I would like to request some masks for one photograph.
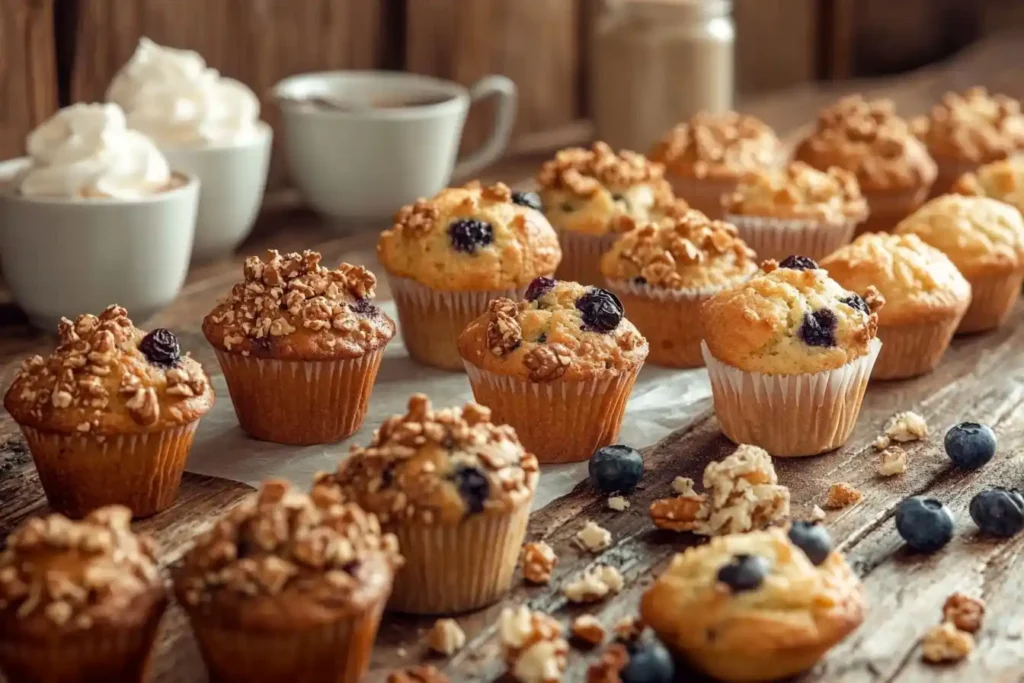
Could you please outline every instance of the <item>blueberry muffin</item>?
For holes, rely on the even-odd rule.
[[[327,488],[306,496],[280,480],[264,482],[260,491],[238,505],[195,542],[174,573],[176,598],[186,611],[211,679],[223,683],[278,683],[286,681],[317,683],[357,683],[367,670],[374,640],[401,559],[394,536],[381,532],[377,518]]]
[[[389,608],[400,612],[443,614],[467,611],[493,603],[508,591],[526,530],[533,496],[539,477],[537,458],[525,451],[511,427],[494,423],[489,409],[469,402],[464,408],[433,410],[426,395],[411,396],[407,415],[391,417],[382,424],[368,447],[354,447],[334,473],[317,475],[313,490],[332,489],[378,516],[384,529],[396,534],[406,562],[398,577]]]
[[[1019,296],[1024,276],[1024,217],[1012,206],[991,198],[955,195],[943,195],[930,201],[895,227],[898,234],[915,234],[923,241],[945,253],[970,284],[972,289],[972,301],[957,330],[961,333],[980,332],[997,328],[1007,319]]]
[[[912,377],[929,372],[939,363],[971,301],[971,286],[945,254],[925,243],[914,234],[866,233],[821,261],[821,266],[842,286],[852,291],[865,291],[873,285],[885,297],[886,305],[878,314],[878,337],[884,344],[871,376],[877,379],[898,379]]]
[[[484,311],[489,301],[502,296],[518,298],[535,277],[553,274],[562,258],[557,236],[541,211],[540,197],[534,192],[512,192],[503,183],[485,187],[473,182],[463,187],[445,189],[433,198],[407,206],[397,213],[394,226],[382,233],[377,248],[378,257],[388,273],[399,314],[402,336],[410,356],[421,363],[448,370],[462,370],[462,365],[454,341],[465,326]]]
[[[986,196],[1009,204],[1024,213],[1024,157],[1015,157],[1009,159],[993,162],[979,167],[974,171],[963,175],[955,183],[952,191],[958,194],[973,196]]]
[[[608,290],[540,277],[530,284],[524,300],[498,299],[460,335],[458,343],[476,400],[492,409],[495,421],[514,427],[523,445],[543,462],[574,462],[588,459],[596,449],[615,441],[631,389],[648,352],[648,342],[624,316],[623,304]]]
[[[736,228],[728,223],[711,219],[696,210],[687,210],[657,221],[637,222],[625,217],[619,220],[629,223],[629,228],[602,258],[602,272],[609,288],[621,301],[631,320],[648,342],[650,350],[648,361],[658,365],[682,368],[701,367],[703,363],[700,347],[699,311],[701,304],[717,291],[748,279],[757,269],[753,252],[737,235]]]
[[[782,259],[791,254],[801,254],[815,259],[821,258],[849,242],[857,225],[867,218],[868,210],[855,175],[847,170],[835,167],[820,171],[800,162],[791,162],[785,168],[751,172],[744,176],[735,192],[721,198],[727,220],[736,226],[741,238],[763,259]]]
[[[589,285],[602,285],[599,266],[600,256],[616,238],[617,219],[622,216],[642,220],[658,214],[675,202],[669,183],[665,180],[663,167],[634,152],[628,151],[615,152],[605,143],[597,142],[590,149],[572,148],[562,150],[542,166],[536,179],[545,213],[557,232],[563,251],[563,259],[557,274],[557,278]]]
[[[287,444],[306,445],[338,441],[360,429],[386,345],[395,335],[395,324],[372,303],[377,278],[363,267],[343,263],[333,270],[320,265],[321,254],[311,251],[282,255],[271,249],[264,260],[254,256],[245,259],[243,281],[233,286],[230,296],[203,319],[203,333],[216,351],[241,428],[257,439]]]
[[[892,102],[887,100],[866,101],[859,94],[843,98],[820,112],[815,130],[798,145],[794,158],[823,171],[838,166],[855,174],[869,209],[869,218],[858,227],[859,232],[890,231],[897,222],[920,206],[925,200],[937,174],[936,165],[923,143],[914,136],[906,120],[896,115]]]
[[[744,283],[715,294],[702,305],[703,354],[709,371],[717,419],[724,434],[735,443],[756,445],[778,457],[814,455],[841,447],[852,432],[881,343],[877,339],[878,312],[885,300],[872,286],[859,293],[844,289],[811,259],[793,255],[780,263],[765,261],[759,274]]]
[[[58,348],[47,357],[35,356],[26,360],[4,398],[4,406],[22,430],[51,509],[77,518],[102,505],[119,504],[127,506],[136,517],[148,516],[167,508],[174,501],[199,419],[213,406],[214,392],[200,364],[182,352],[175,334],[163,328],[147,333],[135,328],[125,309],[115,305],[107,308],[99,317],[89,314],[60,322]]]
[[[691,548],[674,557],[668,569],[646,592],[641,603],[641,618],[667,646],[693,666],[718,680],[736,683],[785,679],[809,669],[831,648],[854,631],[863,622],[865,607],[861,583],[840,553],[832,549],[827,532],[818,525],[797,522],[789,530],[777,529],[716,537],[705,545]]]
[[[168,600],[166,583],[158,567],[154,547],[148,538],[137,536],[130,530],[131,512],[122,506],[107,506],[91,511],[82,521],[72,521],[58,513],[28,520],[10,535],[0,556],[0,669],[10,683],[78,683],[98,681],[141,683],[147,679],[153,647]]]

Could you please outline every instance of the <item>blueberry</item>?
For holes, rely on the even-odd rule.
[[[832,541],[829,533],[822,525],[815,522],[801,521],[794,521],[791,526],[788,535],[793,544],[800,548],[815,566],[821,565],[830,555],[832,548]]]
[[[544,276],[540,276],[531,281],[525,293],[525,298],[530,301],[534,301],[550,291],[554,288],[558,281],[553,278]]]
[[[835,345],[835,331],[839,320],[830,309],[823,308],[811,313],[805,314],[798,333],[804,343],[810,346],[830,347]]]
[[[763,582],[770,570],[769,562],[764,557],[746,554],[738,554],[730,562],[719,569],[717,579],[728,586],[733,593],[737,593],[757,589]]]
[[[633,283],[640,286],[647,285],[648,281],[645,277],[641,276],[637,276],[633,278]]]
[[[614,330],[622,320],[624,313],[623,305],[614,294],[601,288],[591,287],[576,303],[576,308],[582,312],[584,329],[605,333]]]
[[[543,211],[543,205],[539,196],[536,192],[528,191],[513,192],[511,198],[513,203],[539,211]]]
[[[969,507],[970,516],[982,531],[996,536],[1007,537],[1017,534],[1024,528],[1024,496],[1019,490],[1008,490],[1001,486],[977,493],[971,500]]]
[[[449,238],[452,246],[456,251],[473,254],[480,247],[487,246],[493,242],[493,228],[489,223],[473,218],[460,218],[451,222],[448,227]]]
[[[175,366],[180,359],[180,346],[174,333],[164,328],[158,328],[147,334],[139,343],[139,349],[151,364],[167,368]]]
[[[856,294],[852,294],[848,296],[841,298],[840,302],[845,304],[870,316],[870,310],[863,298]]]
[[[930,553],[941,549],[952,539],[954,528],[954,518],[948,507],[938,500],[915,496],[901,502],[896,511],[896,528],[900,535],[911,548],[920,552]]]
[[[643,457],[636,449],[622,445],[610,445],[599,448],[593,455],[588,466],[590,479],[598,490],[605,494],[622,493],[627,494],[633,491],[642,478],[643,470]]]
[[[538,337],[536,341],[536,342],[541,344],[546,343],[547,339],[547,335],[545,333],[541,333]]]
[[[620,683],[673,683],[675,672],[675,666],[673,658],[663,644],[648,629],[638,638],[626,644],[629,660],[626,666],[619,674]]]
[[[812,259],[808,257],[796,255],[790,255],[777,265],[781,268],[800,270],[818,269],[819,267],[817,263]]]
[[[970,422],[963,422],[951,428],[945,435],[944,444],[946,453],[956,466],[965,469],[976,469],[988,463],[995,454],[996,446],[996,438],[991,428],[986,425]]]
[[[374,317],[380,312],[378,307],[371,303],[371,301],[367,298],[364,297],[359,299],[355,302],[349,305],[350,310],[359,315],[367,317]]]
[[[450,477],[455,483],[461,497],[470,513],[479,513],[483,511],[485,502],[489,496],[489,480],[477,468],[470,466],[459,466]]]

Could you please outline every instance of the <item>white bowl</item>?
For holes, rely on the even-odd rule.
[[[53,332],[62,316],[72,318],[81,313],[99,313],[111,303],[123,305],[137,322],[144,320],[176,299],[186,277],[192,247],[200,184],[194,176],[179,173],[184,183],[179,187],[138,200],[27,197],[19,194],[11,182],[0,188],[0,263],[16,304],[25,310],[34,325]]]

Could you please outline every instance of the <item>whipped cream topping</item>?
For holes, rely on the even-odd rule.
[[[151,195],[169,188],[171,175],[167,160],[153,142],[142,133],[128,129],[124,112],[116,104],[77,104],[61,110],[34,130],[27,138],[27,150],[32,163],[20,178],[19,188],[23,195],[73,198],[78,197],[102,197],[130,199]]]
[[[197,52],[160,46],[147,38],[142,38],[132,58],[115,76],[107,91],[107,100],[119,104],[126,112],[129,126],[146,134],[163,147],[189,147],[243,143],[258,137],[260,104],[253,91],[239,81],[221,76],[217,70],[207,66],[205,60]]]

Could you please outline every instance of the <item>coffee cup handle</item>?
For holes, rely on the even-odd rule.
[[[469,88],[470,106],[474,103],[492,96],[497,99],[494,126],[489,136],[479,149],[457,163],[452,175],[460,178],[473,175],[499,158],[505,150],[509,142],[516,114],[517,89],[513,81],[501,75],[489,75],[482,78]]]

